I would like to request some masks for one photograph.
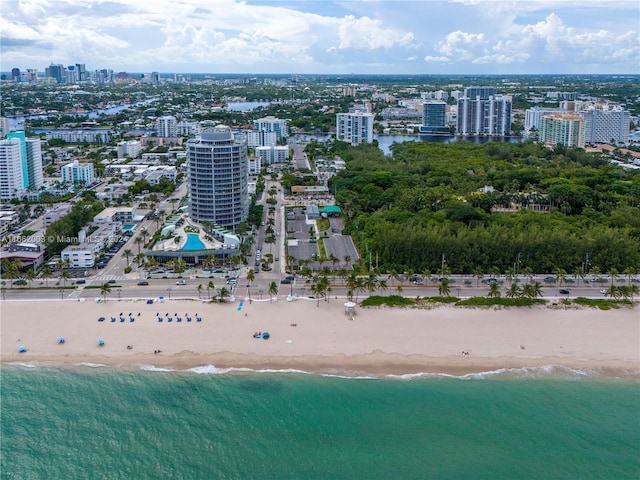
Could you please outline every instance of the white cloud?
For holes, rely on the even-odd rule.
[[[52,60],[57,64],[86,63],[89,68],[114,68],[132,71],[148,70],[196,72],[224,71],[285,72],[300,71],[321,72],[423,72],[425,62],[442,72],[469,73],[491,71],[492,66],[520,71],[536,69],[530,73],[553,73],[570,69],[581,73],[584,64],[598,73],[627,71],[640,65],[640,39],[638,34],[637,3],[614,0],[444,0],[431,2],[410,0],[378,1],[369,2],[352,0],[334,1],[226,0],[11,0],[3,3],[0,24],[3,71],[13,67],[42,68]]]

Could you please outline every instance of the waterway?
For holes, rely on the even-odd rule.
[[[525,137],[472,137],[450,136],[405,135],[386,135],[374,134],[373,139],[377,141],[380,149],[386,155],[391,155],[391,146],[395,143],[400,143],[414,141],[418,142],[441,143],[447,144],[460,142],[464,143],[481,144],[489,142],[514,143],[519,143],[524,141]],[[327,141],[332,135],[312,134],[300,134],[292,138],[293,142],[299,141],[303,143],[313,140],[320,141]]]
[[[154,97],[141,101],[129,104],[124,104],[96,110],[92,111],[77,113],[68,113],[64,112],[65,115],[86,116],[90,119],[94,119],[98,118],[102,115],[113,115],[127,109],[147,105],[156,101],[159,99]],[[9,126],[10,130],[22,130],[24,127],[24,121],[32,119],[44,119],[49,117],[48,113],[41,115],[32,115],[9,117]],[[59,114],[51,114],[55,116]]]

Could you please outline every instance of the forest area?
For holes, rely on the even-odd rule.
[[[352,235],[363,256],[373,255],[381,271],[440,272],[445,257],[447,272],[471,274],[477,271],[503,273],[514,267],[516,258],[521,272],[548,273],[561,270],[573,274],[640,271],[640,170],[623,170],[599,154],[559,146],[552,150],[533,143],[442,144],[414,142],[393,144],[391,156],[386,156],[373,144],[354,147],[335,141],[329,152],[346,160],[347,168],[331,179],[330,186],[345,214],[346,227],[344,233]]]

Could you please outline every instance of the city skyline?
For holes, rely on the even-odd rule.
[[[194,73],[317,74],[382,74],[594,74],[639,73],[640,58],[639,9],[635,2],[554,0],[525,1],[449,0],[309,2],[277,0],[219,0],[213,4],[205,0],[142,0],[133,4],[125,0],[102,1],[48,0],[13,1],[3,4],[1,70],[36,68],[42,72],[50,63],[68,65],[84,62],[88,69],[110,68],[118,71]]]

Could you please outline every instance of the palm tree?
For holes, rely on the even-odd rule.
[[[451,292],[450,284],[450,280],[448,278],[444,277],[440,280],[440,282],[438,288],[439,294],[440,296],[444,296],[449,297]]]
[[[579,266],[574,269],[573,276],[576,280],[576,284],[579,288],[579,283],[580,279],[584,280],[585,276],[584,272],[582,267]]]
[[[270,303],[272,302],[273,298],[274,295],[275,297],[278,293],[278,286],[276,282],[274,281],[272,281],[269,286],[269,290],[268,291],[271,297],[270,298]]]
[[[511,267],[505,271],[505,280],[508,282],[512,282],[515,277],[515,268]]]
[[[393,286],[395,281],[399,281],[400,278],[398,272],[394,269],[393,269],[389,272],[388,276],[388,280],[389,278],[392,282],[392,286]]]
[[[45,265],[41,272],[41,277],[45,279],[45,286],[48,287],[48,278],[51,278],[52,276],[52,272],[49,266],[47,265]]]
[[[379,288],[384,291],[386,291],[388,288],[387,281],[383,279],[382,279],[378,281],[378,288]]]
[[[370,273],[366,279],[364,279],[364,286],[366,290],[368,290],[370,297],[374,293],[378,286],[378,279],[376,275],[374,273]]]
[[[631,284],[633,285],[629,285],[628,288],[632,303],[634,300],[634,295],[637,295],[640,291],[640,290],[637,284]]]
[[[627,279],[628,285],[631,285],[631,280],[636,271],[633,267],[627,267],[623,272],[623,274],[627,276]]]
[[[479,281],[484,277],[483,271],[481,267],[476,267],[474,270],[473,275],[476,279],[476,286],[478,289],[479,285]]]
[[[500,288],[497,282],[494,282],[490,284],[489,290],[487,296],[491,298],[499,298],[501,295]]]
[[[505,296],[508,298],[517,298],[521,295],[521,291],[519,286],[515,283],[512,283],[510,288],[505,292]]]
[[[398,284],[396,287],[396,289],[398,293],[398,295],[402,296],[403,290],[403,288],[401,284]]]
[[[201,293],[203,289],[203,288],[202,284],[199,284],[197,288],[198,293],[199,297],[200,300],[201,297]]]
[[[615,284],[614,283],[614,280],[616,280],[620,277],[618,275],[619,273],[617,269],[612,267],[609,271],[608,274],[611,280],[611,285]]]
[[[253,282],[255,279],[255,274],[253,270],[249,270],[247,274],[247,279],[249,283]]]
[[[63,282],[63,284],[66,288],[66,281],[70,279],[70,275],[68,271],[64,271],[60,273],[60,278]]]
[[[149,235],[148,229],[147,231],[144,227],[143,229],[141,229],[140,233],[143,237],[145,244],[147,240],[147,236]]]
[[[207,291],[207,297],[210,298],[210,290],[214,290],[215,289],[215,285],[214,285],[213,281],[209,281],[206,287]]]
[[[226,287],[222,287],[218,292],[219,300],[221,303],[225,302],[227,297],[229,296],[230,292]]]
[[[133,252],[129,249],[125,249],[123,252],[123,254],[126,258],[127,263],[127,267],[129,267],[129,259],[133,254]],[[137,255],[141,255],[140,251]]]
[[[106,304],[106,296],[111,292],[111,288],[110,284],[105,282],[105,283],[101,285],[100,290],[100,292],[103,298],[103,300]]]
[[[566,282],[566,276],[567,272],[563,269],[561,268],[557,268],[556,271],[556,275],[555,277],[557,282],[559,282],[559,286],[562,287],[563,282]]]
[[[135,238],[134,242],[137,244],[138,248],[138,253],[140,253],[140,246],[143,242],[143,238],[139,236]]]
[[[33,269],[29,269],[26,273],[25,275],[30,287],[31,286],[31,282],[36,278],[36,273]]]
[[[348,255],[346,255],[344,256],[345,268],[348,267],[349,262],[351,261],[352,257]]]

